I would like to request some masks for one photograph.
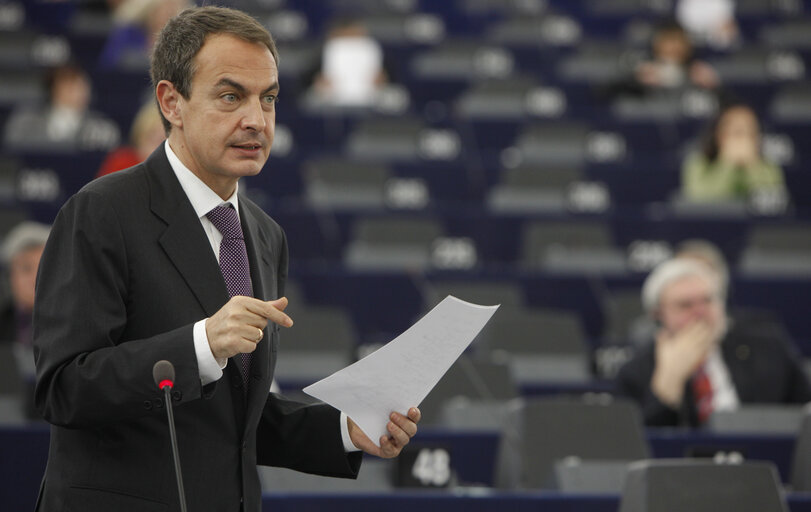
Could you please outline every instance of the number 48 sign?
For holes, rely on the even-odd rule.
[[[452,473],[450,452],[445,448],[439,446],[415,445],[408,445],[400,455],[397,466],[398,473],[396,478],[398,486],[409,487],[423,487],[438,488],[447,487],[451,482]]]

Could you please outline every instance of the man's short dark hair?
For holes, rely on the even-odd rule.
[[[186,9],[170,20],[159,34],[152,53],[150,71],[153,91],[161,80],[166,80],[172,83],[177,91],[185,98],[190,98],[192,78],[195,72],[194,59],[209,35],[228,34],[248,42],[264,45],[269,49],[277,65],[279,60],[276,45],[270,33],[255,19],[249,15],[238,10],[221,7],[207,6]],[[171,125],[161,112],[162,123],[167,134],[171,131]]]

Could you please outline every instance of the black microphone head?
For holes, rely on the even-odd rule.
[[[175,378],[175,369],[171,362],[164,360],[156,362],[153,368],[153,378],[157,386],[162,389],[167,385],[171,388],[173,386]]]

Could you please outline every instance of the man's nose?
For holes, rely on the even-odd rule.
[[[244,108],[242,123],[242,128],[261,132],[266,128],[265,112],[262,107],[261,100],[258,99],[247,102]]]

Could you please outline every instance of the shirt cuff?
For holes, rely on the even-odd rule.
[[[342,439],[345,452],[349,453],[354,452],[361,451],[353,443],[349,434],[347,419],[347,415],[341,411],[340,418],[340,426]]]
[[[196,355],[201,383],[203,386],[216,381],[222,377],[223,369],[227,364],[227,358],[221,365],[214,356],[211,350],[205,328],[206,319],[194,323],[193,330],[193,336]]]

